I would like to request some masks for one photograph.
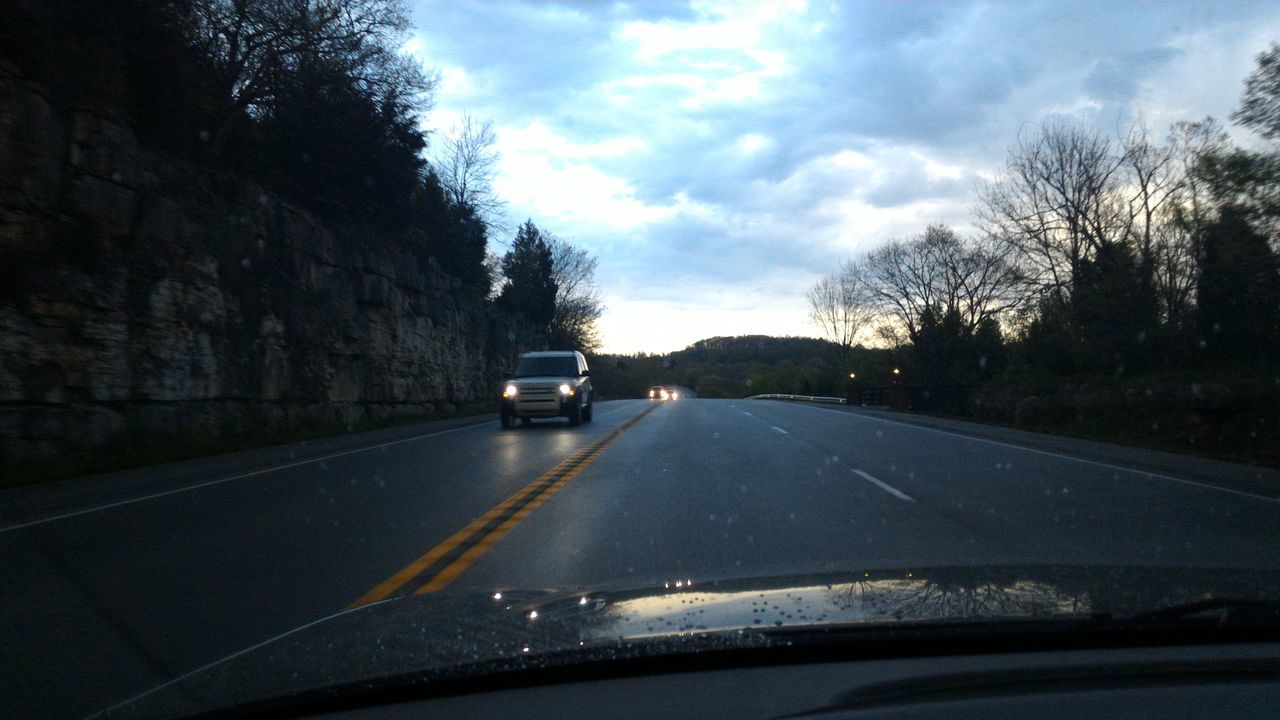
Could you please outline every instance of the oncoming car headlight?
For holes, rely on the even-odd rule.
[[[573,388],[568,384],[561,384],[559,387],[560,394],[570,396],[574,394]]]
[[[518,393],[518,388],[513,384],[507,384],[502,394],[504,398],[511,398],[515,397]]]

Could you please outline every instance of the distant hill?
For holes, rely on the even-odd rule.
[[[666,354],[602,354],[590,358],[594,385],[604,398],[645,398],[650,385],[682,385],[692,389],[702,398],[742,397],[762,393],[782,393],[843,396],[850,371],[870,374],[891,365],[890,351],[856,347],[849,363],[839,361],[839,347],[829,341],[810,337],[779,337],[760,335],[714,337],[698,341],[681,350]]]

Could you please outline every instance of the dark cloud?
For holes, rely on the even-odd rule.
[[[931,178],[918,167],[898,166],[889,170],[879,182],[863,193],[862,197],[871,205],[884,208],[928,200],[967,197],[979,181],[977,175],[969,174],[959,178]]]

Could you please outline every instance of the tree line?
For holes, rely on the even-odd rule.
[[[714,337],[698,341],[681,350],[663,354],[614,354],[591,357],[592,372],[601,392],[612,398],[645,398],[650,387],[656,385],[678,385],[691,389],[701,398],[738,398],[756,394],[777,393],[830,396],[842,396],[846,389],[844,377],[850,362],[870,372],[888,372],[895,361],[889,350],[857,347],[841,360],[842,350],[832,341],[809,337],[778,337],[749,335],[732,337]]]
[[[249,177],[336,224],[409,240],[421,262],[462,280],[465,288],[535,322],[554,344],[570,343],[590,349],[597,343],[594,326],[603,308],[594,285],[595,258],[526,221],[502,258],[489,252],[490,241],[507,230],[492,182],[498,161],[492,124],[467,118],[437,138],[421,127],[435,100],[437,77],[402,49],[412,30],[404,0],[113,0],[110,4],[69,0],[15,0],[0,7],[0,53],[27,76],[67,102],[108,108],[126,118],[144,143],[219,171]]]
[[[1257,69],[1246,79],[1242,103],[1231,119],[1261,136],[1260,150],[1233,146],[1221,124],[1212,118],[1175,124],[1159,139],[1140,121],[1113,138],[1084,123],[1057,120],[1023,132],[1009,149],[1003,170],[977,189],[973,203],[974,235],[965,236],[939,223],[909,237],[887,240],[818,280],[807,293],[810,319],[846,354],[859,343],[878,342],[896,350],[911,365],[916,385],[978,384],[1014,366],[1058,374],[1114,374],[1212,367],[1254,372],[1273,365],[1280,348],[1280,263],[1275,252],[1280,230],[1280,150],[1273,142],[1280,134],[1280,45],[1259,54]]]

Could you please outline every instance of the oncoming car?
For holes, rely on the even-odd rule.
[[[502,384],[499,402],[500,425],[504,428],[514,427],[517,419],[526,424],[534,418],[567,417],[571,426],[592,420],[594,399],[588,366],[583,353],[576,351],[542,351],[526,353],[521,356],[513,377]]]
[[[649,389],[648,398],[661,401],[679,399],[679,393],[677,389],[673,387],[657,386],[653,386]]]

